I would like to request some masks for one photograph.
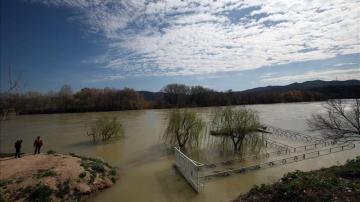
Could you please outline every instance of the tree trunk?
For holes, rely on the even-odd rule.
[[[239,140],[234,140],[237,138],[233,137],[231,139],[233,143],[234,149],[234,153],[238,153],[238,148]]]
[[[3,110],[3,112],[1,114],[1,120],[4,121],[8,118],[7,117],[9,110]]]

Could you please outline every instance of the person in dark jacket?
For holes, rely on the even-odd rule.
[[[35,149],[34,156],[36,154],[40,154],[40,150],[43,144],[42,138],[41,140],[39,135],[35,141],[34,140],[34,145]]]
[[[15,158],[20,158],[21,151],[21,147],[22,141],[23,140],[19,139],[15,142],[15,148],[16,152],[15,153]]]

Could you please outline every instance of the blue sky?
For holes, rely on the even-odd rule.
[[[85,87],[112,87],[117,88],[130,87],[139,90],[157,91],[167,84],[176,82],[191,85],[201,85],[218,90],[239,90],[268,85],[280,85],[317,79],[328,80],[360,79],[360,11],[360,2],[353,0],[306,1],[260,0],[216,0],[134,0],[125,1],[110,0],[106,1],[92,0],[2,0],[1,5],[1,88],[6,87],[7,68],[10,65],[15,73],[21,73],[21,91],[34,90],[45,92],[51,90],[57,90],[64,84],[69,84],[76,90]]]

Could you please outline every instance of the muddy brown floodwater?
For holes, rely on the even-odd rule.
[[[42,136],[44,143],[43,151],[51,149],[64,153],[70,152],[102,159],[120,168],[120,180],[111,188],[93,197],[89,201],[107,202],[114,201],[152,201],[156,202],[169,201],[229,201],[246,192],[255,184],[270,183],[277,181],[286,173],[298,169],[305,171],[344,163],[348,159],[353,158],[360,153],[358,145],[355,149],[325,156],[318,158],[285,165],[207,181],[204,185],[204,192],[197,194],[173,168],[174,158],[162,143],[160,138],[165,128],[168,110],[139,110],[133,111],[86,113],[42,115],[30,115],[11,117],[11,119],[0,123],[0,152],[13,152],[13,144],[18,137],[23,139],[23,151],[28,152],[33,152],[32,144],[36,136]],[[258,111],[262,121],[268,124],[309,134],[307,131],[306,120],[313,113],[324,113],[321,101],[312,103],[254,105],[248,106]],[[116,116],[123,124],[125,128],[125,138],[111,143],[94,145],[86,135],[86,127],[97,118],[105,115]],[[207,120],[215,108],[208,108],[195,108],[189,109],[197,112]]]

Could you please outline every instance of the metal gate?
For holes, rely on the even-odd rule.
[[[195,191],[199,192],[201,191],[203,186],[200,182],[200,178],[199,171],[200,167],[204,165],[202,164],[194,161],[185,155],[179,148],[176,147],[174,148],[175,152],[175,156],[176,166],[177,168],[183,176],[192,187]]]

